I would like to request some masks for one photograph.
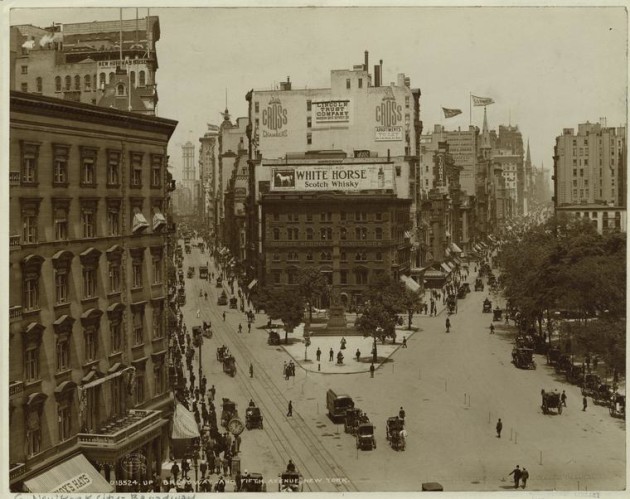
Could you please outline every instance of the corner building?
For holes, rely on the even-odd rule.
[[[342,270],[348,272],[348,283],[357,287],[348,294],[348,303],[366,286],[372,272],[378,270],[398,273],[408,269],[415,216],[417,152],[422,126],[420,119],[420,89],[411,89],[409,78],[400,73],[394,83],[381,85],[382,62],[369,74],[368,55],[366,51],[364,64],[354,66],[353,70],[332,70],[330,88],[293,89],[291,81],[282,82],[278,90],[251,91],[247,96],[249,107],[250,182],[248,206],[248,269],[255,269],[248,277],[260,279],[265,283],[290,284],[290,264],[310,265],[309,252],[313,253],[313,262],[320,260],[333,286],[344,286]],[[346,256],[353,261],[358,252],[368,272],[356,274],[341,265],[342,247],[347,247]],[[299,254],[273,256],[282,241]],[[365,227],[337,226],[354,219],[356,212]],[[388,244],[397,239],[399,231],[402,235],[400,253]],[[282,230],[273,223],[290,220],[302,226],[288,225]],[[384,220],[375,220],[377,210],[394,226],[383,225]],[[376,252],[382,253],[383,261],[376,263]],[[362,254],[370,244],[374,254]],[[272,228],[280,230],[276,240]],[[347,232],[342,240],[342,229]],[[314,234],[310,240],[309,228]]]
[[[9,367],[10,481],[12,490],[38,492],[68,491],[69,483],[94,485],[100,480],[119,491],[131,491],[123,480],[148,480],[168,455],[168,430],[173,400],[168,387],[167,290],[167,241],[174,228],[169,219],[169,194],[173,187],[167,168],[167,143],[175,128],[176,121],[12,91],[10,105],[10,178]],[[128,461],[129,454],[143,456],[145,466],[133,470]],[[87,479],[77,482],[72,472],[70,462],[79,464]],[[75,492],[108,492],[113,489],[79,489]]]

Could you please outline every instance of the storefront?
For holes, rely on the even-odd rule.
[[[114,486],[109,483],[90,463],[83,454],[79,454],[31,479],[24,482],[24,487],[26,492],[51,494],[58,493],[105,493],[114,492]]]

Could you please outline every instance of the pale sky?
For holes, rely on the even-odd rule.
[[[425,133],[441,122],[450,130],[469,125],[469,94],[493,98],[496,103],[488,108],[489,127],[498,129],[498,124],[517,124],[530,143],[533,163],[551,168],[555,138],[565,128],[606,117],[608,126],[623,126],[626,121],[628,21],[625,9],[618,7],[531,7],[433,8],[429,7],[383,8],[204,8],[151,8],[150,14],[160,17],[161,38],[157,45],[159,68],[157,75],[159,96],[158,115],[180,121],[169,148],[176,179],[180,177],[182,143],[191,140],[199,148],[198,138],[206,132],[206,123],[220,124],[228,88],[228,106],[233,118],[247,115],[245,95],[249,89],[267,89],[290,76],[294,88],[329,86],[330,69],[349,69],[363,63],[364,49],[370,52],[370,72],[379,59],[384,59],[384,83],[389,84],[400,71],[411,77],[411,87],[422,89],[421,114]],[[43,27],[56,23],[119,19],[119,8],[12,9],[10,24],[32,24]],[[460,108],[464,114],[447,120],[442,118],[441,107]],[[472,122],[481,128],[483,108],[473,108]],[[124,8],[123,18],[135,19],[135,8]],[[138,10],[141,18],[147,14],[146,5]]]

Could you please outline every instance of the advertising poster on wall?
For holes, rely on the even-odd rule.
[[[374,164],[322,165],[310,165],[272,169],[271,191],[316,191],[339,190],[348,191],[371,190],[381,190],[394,189],[392,164]]]
[[[375,129],[375,141],[403,141],[403,126],[376,126]]]
[[[350,108],[350,101],[346,99],[347,100],[338,100],[316,101],[312,102],[312,112],[314,125],[343,124],[349,124],[351,119]]]

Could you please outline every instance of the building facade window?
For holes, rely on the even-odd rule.
[[[131,152],[130,155],[130,186],[133,188],[142,188],[142,167],[143,153]]]
[[[296,228],[289,228],[288,230],[287,228],[288,239],[291,240],[298,240],[299,238],[299,230]]]
[[[68,302],[68,270],[64,268],[54,269],[55,289],[55,304],[58,305],[64,304]]]
[[[161,395],[166,392],[166,374],[165,365],[163,361],[155,365],[154,366],[154,385],[155,395]]]
[[[151,155],[151,188],[160,188],[162,184],[162,170],[163,156],[159,155]]]
[[[163,306],[162,301],[154,303],[152,314],[152,331],[154,339],[159,339],[163,337]]]
[[[116,92],[117,96],[125,96],[126,94],[126,88],[124,84],[120,83],[116,86]]]
[[[93,205],[85,206],[82,207],[81,212],[82,230],[83,234],[83,238],[92,238],[96,237],[96,216],[95,209]]]
[[[71,438],[72,434],[71,405],[70,407],[69,403],[64,401],[63,403],[59,403],[57,413],[58,429],[58,433],[59,441],[62,442]]]
[[[333,239],[333,232],[332,228],[321,228],[320,231],[320,239],[323,240],[327,240],[329,241]]]
[[[139,86],[143,87],[144,86],[146,85],[146,75],[145,71],[141,70],[139,73]]]
[[[313,235],[314,233],[312,228],[307,228],[306,231],[306,239],[309,240],[313,240]]]
[[[36,381],[40,379],[40,361],[39,363],[40,350],[39,345],[32,345],[27,346],[24,354],[25,370],[25,382],[32,382]]]
[[[255,113],[259,113],[259,103],[257,100],[255,103]]]
[[[33,205],[23,207],[22,212],[22,221],[23,227],[22,244],[36,244],[38,241],[38,229],[39,211],[37,207]]]
[[[22,184],[27,184],[36,185],[38,180],[38,166],[39,148],[40,144],[38,143],[22,141],[21,144],[22,166],[22,174],[21,176]]]
[[[123,342],[122,341],[122,326],[120,320],[110,322],[110,346],[112,354],[117,353],[122,351]]]
[[[311,111],[312,109],[312,102],[311,100],[307,100],[306,103],[306,109],[307,111]]]
[[[136,76],[135,72],[131,71],[130,74],[130,83],[132,87],[135,87],[136,85]]]
[[[346,89],[350,89],[351,87],[351,81],[350,79],[346,79]]]
[[[76,91],[80,91],[81,89],[81,78],[79,75],[75,75],[74,80],[74,88]]]
[[[63,186],[67,186],[68,182],[68,168],[69,146],[60,144],[53,144],[53,185]]]
[[[311,133],[307,133],[307,143],[308,145],[312,145],[312,135]]]
[[[312,120],[311,116],[307,116],[307,122],[306,124],[307,128],[311,128],[312,126]]]
[[[107,155],[108,160],[107,167],[107,187],[118,187],[120,184],[120,151],[107,150]]]
[[[132,263],[132,288],[142,288],[143,282],[142,261],[135,259]]]
[[[138,370],[136,371],[135,388],[135,405],[139,405],[145,402],[145,372]]]
[[[68,336],[61,336],[57,339],[56,346],[56,364],[57,372],[62,372],[67,370],[71,368],[70,359],[70,342]]]
[[[133,334],[134,346],[140,345],[144,343],[144,326],[143,322],[144,310],[140,309],[133,312]]]
[[[85,187],[95,187],[97,182],[96,175],[96,170],[97,148],[80,147],[81,165],[81,185]]]
[[[383,238],[383,230],[381,227],[377,227],[375,230],[375,239],[380,240],[384,239]]]
[[[347,270],[341,270],[340,273],[340,284],[348,284],[348,274]]]
[[[69,75],[65,77],[65,89],[66,91],[70,91],[71,89],[72,80],[70,76]]]
[[[39,275],[28,274],[23,280],[23,306],[25,311],[38,310],[39,308]]]
[[[120,236],[120,201],[108,201],[107,218],[108,236]]]
[[[277,241],[280,240],[280,229],[276,228],[274,228],[272,232],[273,232],[273,240]]]
[[[55,91],[57,92],[61,92],[62,90],[62,81],[60,76],[56,76],[55,79]]]
[[[28,457],[33,457],[41,452],[42,441],[41,420],[41,410],[39,408],[28,410],[27,423],[27,434],[26,438],[27,442],[27,453]]]
[[[102,89],[105,87],[106,81],[106,74],[103,72],[102,71],[99,75],[99,88]]]
[[[20,84],[20,88],[21,92],[27,93],[28,91],[28,84],[27,82],[23,82]]]
[[[109,274],[109,294],[118,293],[121,291],[121,283],[122,279],[121,270],[121,265],[119,261],[110,261],[109,264],[108,274]]]
[[[97,330],[95,326],[90,326],[84,329],[85,353],[85,362],[91,362],[98,359],[98,339]]]
[[[43,80],[41,77],[37,77],[36,80],[36,88],[38,93],[42,93],[43,91]]]
[[[85,75],[84,78],[84,87],[85,91],[91,91],[92,85],[91,79],[90,75]]]
[[[96,268],[89,266],[91,267],[84,267],[82,272],[83,282],[83,299],[89,299],[97,297],[97,279]]]

